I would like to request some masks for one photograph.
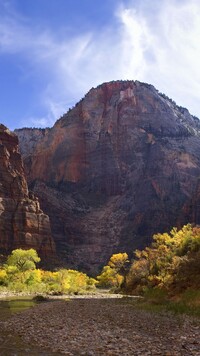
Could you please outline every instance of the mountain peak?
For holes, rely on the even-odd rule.
[[[185,108],[178,107],[175,102],[156,90],[152,85],[135,81],[115,81],[102,84],[90,90],[77,105],[57,121],[55,125],[40,137],[32,131],[32,140],[36,137],[36,144],[29,150],[27,145],[25,164],[29,184],[39,197],[42,208],[50,217],[54,239],[61,257],[71,266],[93,271],[108,260],[112,253],[122,251],[130,252],[137,248],[141,248],[150,242],[153,233],[168,231],[173,227],[190,222],[200,223],[196,209],[199,194],[198,181],[200,174],[200,128],[198,119],[193,117]],[[22,131],[18,138],[23,146]],[[28,135],[25,140],[28,144]]]

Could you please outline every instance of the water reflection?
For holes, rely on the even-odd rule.
[[[9,334],[5,331],[0,330],[0,356],[28,356],[26,355],[33,356],[51,356],[56,354],[46,350],[42,350],[42,349],[32,345],[24,343],[22,339],[18,336]],[[18,299],[0,300],[0,324],[7,320],[11,316],[16,312],[20,312],[33,306],[39,303],[31,299],[22,299]]]
[[[9,300],[1,300],[0,303],[0,320],[3,321],[5,320],[13,314],[29,308],[34,306],[36,303],[36,302],[30,299],[20,299],[14,300],[16,299],[11,299]]]
[[[0,317],[2,312],[6,315],[9,316],[13,314],[14,313],[19,312],[23,310],[27,309],[35,305],[36,303],[35,301],[31,300],[27,300],[21,299],[23,300],[8,300],[0,301]]]

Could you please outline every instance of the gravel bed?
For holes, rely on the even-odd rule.
[[[122,299],[86,299],[57,300],[39,304],[30,309],[14,315],[9,320],[0,323],[0,329],[9,333],[15,333],[19,336],[27,343],[40,346],[45,349],[49,349],[56,354],[63,354],[71,356],[98,356],[102,355],[115,356],[147,356],[151,355],[172,356],[179,356],[200,355],[200,320],[191,318],[187,316],[174,316],[173,314],[164,312],[156,314],[134,308],[132,302]]]

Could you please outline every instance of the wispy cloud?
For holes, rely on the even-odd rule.
[[[46,117],[30,119],[40,126],[50,125],[74,103],[80,99],[91,87],[106,81],[118,79],[136,79],[154,84],[157,88],[176,100],[178,104],[188,107],[190,111],[200,117],[199,97],[200,89],[200,68],[199,64],[200,52],[200,4],[198,0],[183,1],[173,0],[155,0],[153,4],[146,0],[140,1],[116,2],[115,15],[115,21],[102,29],[98,33],[91,28],[89,32],[73,37],[68,36],[67,31],[61,39],[49,29],[41,31],[36,28],[30,27],[26,21],[21,21],[16,17],[12,19],[8,17],[0,22],[0,53],[21,54],[29,64],[32,76],[43,76],[45,84],[42,89],[40,96],[40,103],[46,111]]]
[[[200,90],[200,68],[198,64],[198,59],[200,56],[200,43],[197,38],[200,38],[200,4],[197,0],[185,1],[155,1],[153,4],[153,13],[149,10],[149,1],[140,2],[142,5],[135,9],[133,3],[130,2],[129,7],[120,7],[118,15],[123,25],[122,46],[131,59],[129,63],[130,65],[128,70],[129,74],[133,73],[137,70],[136,76],[140,79],[152,83],[159,89],[175,99],[181,105],[188,106],[192,112],[200,115],[200,110],[198,102],[198,98]]]

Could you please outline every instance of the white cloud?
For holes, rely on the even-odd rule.
[[[23,121],[22,119],[22,125],[23,127],[27,127],[27,123],[28,121],[28,127],[39,127],[43,128],[50,127],[54,124],[54,120],[53,122],[50,117],[47,114],[47,117],[36,117],[38,118],[31,117],[27,118],[26,121]]]
[[[200,116],[200,108],[198,103],[198,99],[200,91],[200,68],[198,63],[200,56],[200,2],[195,0],[185,1],[166,0],[161,2],[156,0],[153,4],[153,12],[149,11],[150,1],[140,2],[140,6],[135,10],[132,3],[128,9],[121,8],[118,15],[121,19],[124,26],[124,39],[122,36],[122,44],[131,55],[126,40],[129,35],[130,44],[136,44],[132,51],[132,58],[136,56],[136,61],[132,60],[132,73],[138,66],[139,70],[138,59],[140,55],[141,71],[137,70],[139,74],[138,79],[154,84],[159,89],[176,100],[178,104],[188,107],[192,113],[196,113]],[[131,66],[129,72],[131,75]]]
[[[45,86],[40,96],[40,103],[46,110],[46,118],[34,119],[35,123],[42,126],[50,125],[74,103],[80,99],[90,88],[106,81],[120,79],[135,79],[151,83],[158,89],[174,99],[179,105],[186,106],[193,113],[200,117],[199,97],[200,89],[200,68],[199,64],[200,52],[200,4],[198,0],[190,0],[180,1],[176,0],[150,1],[141,0],[137,2],[129,1],[128,5],[122,4],[115,9],[116,21],[97,33],[92,30],[88,33],[83,33],[75,37],[69,37],[66,31],[66,38],[59,39],[53,31],[47,30],[42,32],[35,28],[30,28],[26,22],[7,19],[0,24],[0,52],[13,53],[21,53],[30,65],[32,76],[44,76]]]

